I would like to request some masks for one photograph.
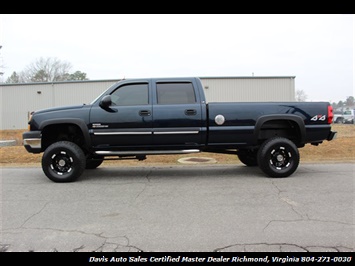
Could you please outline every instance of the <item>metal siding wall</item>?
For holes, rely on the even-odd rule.
[[[27,84],[13,85],[0,85],[1,94],[0,123],[0,129],[23,129],[27,128],[28,114],[33,111],[59,106],[87,104],[91,102],[116,81],[96,81],[98,82],[50,83]]]
[[[207,102],[249,102],[276,101],[294,101],[295,90],[293,77],[258,78],[252,77],[248,78],[201,78],[201,82],[205,88],[205,93]]]
[[[0,113],[0,129],[22,129],[27,128],[28,113],[32,111],[58,106],[87,104],[93,101],[99,95],[118,80],[106,80],[102,81],[92,81],[53,83],[25,84],[14,85],[4,84],[0,84],[0,98],[1,102]],[[223,102],[278,101],[294,101],[295,91],[294,77],[269,77],[265,78],[257,77],[231,77],[211,78],[200,78],[204,87],[208,85],[209,89],[204,89],[206,96],[207,102]]]
[[[28,115],[31,111],[35,110],[44,109],[52,106],[49,101],[52,97],[52,92],[50,84],[40,84],[36,85],[30,84],[32,85],[26,85],[26,87],[20,86],[7,86],[9,87],[2,86],[1,89],[3,97],[2,100],[1,116],[3,120],[2,122],[1,129],[20,129],[27,128]],[[41,93],[37,93],[39,90]]]
[[[54,100],[53,106],[74,105],[88,104],[90,103],[110,86],[116,82],[102,82],[80,83],[63,83],[55,84],[53,89],[54,91],[54,96],[55,102]]]
[[[1,87],[0,94],[0,129],[3,129],[3,117],[4,107],[3,94],[3,90]],[[0,137],[2,137],[1,135],[0,133]]]

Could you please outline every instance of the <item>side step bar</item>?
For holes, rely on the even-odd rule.
[[[151,155],[170,154],[183,154],[194,153],[198,153],[201,151],[197,149],[189,149],[187,150],[162,150],[156,151],[152,150],[142,151],[96,151],[95,154],[105,156],[125,156],[144,155]]]

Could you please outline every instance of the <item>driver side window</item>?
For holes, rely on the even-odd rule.
[[[124,106],[137,105],[144,105],[149,104],[148,89],[148,84],[127,84],[129,85],[124,85],[116,89],[111,95],[112,101],[112,105]]]

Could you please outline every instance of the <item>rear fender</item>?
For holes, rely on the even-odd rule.
[[[262,127],[266,122],[275,121],[290,121],[296,124],[298,127],[299,132],[300,136],[300,145],[302,145],[305,143],[306,135],[305,125],[303,119],[300,117],[296,115],[288,114],[284,114],[282,115],[267,115],[259,117],[259,118],[256,123],[254,131],[254,138],[255,144],[257,144],[260,131]]]

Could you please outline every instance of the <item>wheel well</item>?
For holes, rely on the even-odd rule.
[[[295,121],[289,120],[269,120],[271,121],[266,121],[260,128],[259,132],[258,133],[258,141],[260,145],[263,142],[267,139],[274,137],[283,137],[289,139],[294,142],[297,146],[301,146],[301,132],[300,127]]]
[[[56,124],[52,125],[49,125],[45,127],[42,131],[42,149],[43,151],[49,146],[53,143],[59,141],[69,141],[74,143],[78,145],[79,147],[84,148],[85,146],[85,142],[83,133],[79,126],[78,126],[74,124]]]
[[[342,117],[337,117],[335,121],[337,123],[343,123],[341,122],[345,119]]]

